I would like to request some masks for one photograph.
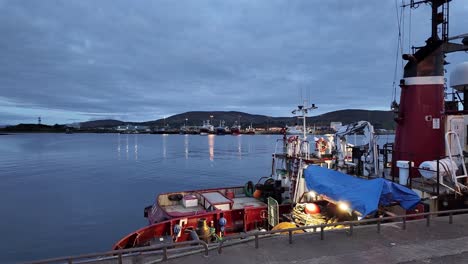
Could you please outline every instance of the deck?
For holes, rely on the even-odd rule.
[[[234,198],[232,199],[234,203],[232,209],[240,209],[248,207],[258,207],[267,206],[267,204],[255,198],[251,197],[237,197],[239,198]],[[176,204],[178,205],[163,206],[164,210],[170,214],[175,213],[187,213],[194,212],[192,213],[200,212],[204,212],[205,210],[202,205],[198,205],[195,207],[185,207],[181,204]]]

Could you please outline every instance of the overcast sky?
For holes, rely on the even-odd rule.
[[[137,1],[133,0],[55,0],[10,1],[0,0],[0,124],[35,123],[40,115],[44,123],[53,124],[109,118],[131,121],[155,120],[170,115],[193,110],[232,110],[274,116],[289,116],[292,109],[303,99],[310,99],[319,107],[316,114],[348,108],[388,110],[392,99],[398,27],[394,0],[326,0],[262,0],[194,0],[190,1],[158,0]],[[406,33],[410,32],[413,45],[422,45],[429,33],[430,8],[422,6],[412,11],[410,31],[408,10],[405,20]],[[455,0],[451,6],[451,36],[468,32],[468,0]],[[468,59],[467,54],[448,57],[452,65]],[[405,41],[405,51],[409,48],[408,36]],[[398,80],[402,74],[398,66]]]

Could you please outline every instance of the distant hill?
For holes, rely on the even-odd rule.
[[[212,115],[213,125],[217,126],[221,120],[225,120],[225,125],[232,126],[235,122],[240,120],[241,125],[245,127],[251,124],[255,127],[274,127],[272,126],[282,127],[286,125],[293,125],[301,121],[295,117],[271,117],[263,115],[258,115],[234,111],[192,111],[175,115],[162,119],[144,122],[125,122],[117,120],[102,120],[90,121],[81,123],[81,128],[89,128],[104,127],[109,128],[124,124],[143,125],[153,127],[162,127],[166,125],[171,127],[178,128],[183,125],[187,121],[187,125],[192,126],[201,126],[204,120],[210,120]],[[332,122],[340,122],[346,124],[362,120],[370,121],[378,130],[380,128],[392,130],[395,126],[393,119],[393,113],[390,111],[376,111],[353,109],[335,111],[316,116],[308,117],[307,122],[312,125],[321,126],[328,126]]]
[[[107,119],[108,120],[97,120],[84,122],[80,123],[80,127],[85,129],[90,128],[95,128],[99,127],[108,128],[115,127],[121,125],[127,124],[131,124],[133,122],[123,122],[123,121]]]
[[[394,115],[392,111],[365,110],[353,109],[349,109],[347,110],[343,110],[335,111],[324,114],[317,116],[311,117],[309,122],[321,124],[325,125],[329,124],[334,121],[341,122],[344,124],[348,124],[354,122],[363,120],[368,121],[377,129],[381,128],[391,130],[395,129]]]
[[[40,124],[17,124],[19,125],[12,126],[8,126],[2,129],[2,131],[9,132],[65,132],[67,128],[66,126],[56,124],[52,126]]]

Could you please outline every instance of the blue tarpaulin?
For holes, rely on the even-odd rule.
[[[420,202],[420,197],[413,191],[405,187],[382,178],[373,179],[371,180],[363,179],[348,175],[341,172],[313,165],[309,165],[304,171],[305,180],[308,189],[322,195],[324,195],[335,201],[348,203],[351,208],[365,216],[377,211],[379,205],[385,206],[397,202],[405,209],[410,209]]]

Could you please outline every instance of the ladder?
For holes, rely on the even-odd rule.
[[[463,150],[461,146],[459,136],[456,132],[452,131],[448,131],[445,135],[445,140],[446,148],[448,151],[448,155],[451,162],[456,162],[454,163],[459,164],[461,163],[463,170],[463,174],[457,176],[455,170],[450,170],[452,180],[455,185],[457,189],[459,192],[462,188],[466,190],[467,186],[459,182],[458,179],[463,179],[468,177],[466,166],[464,161]],[[451,141],[452,142],[456,142],[456,147],[458,151],[458,154],[454,155],[452,154],[452,150],[450,146]],[[458,158],[459,163],[455,161],[454,158]]]

